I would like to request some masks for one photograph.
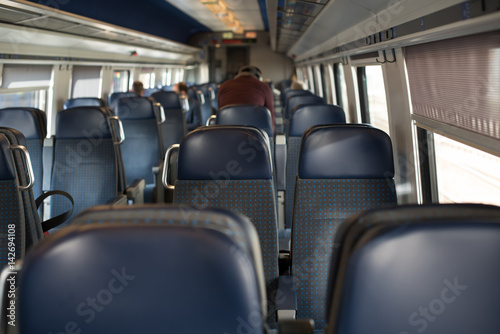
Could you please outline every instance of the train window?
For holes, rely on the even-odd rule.
[[[50,85],[52,70],[52,66],[48,65],[33,65],[33,66],[9,64],[4,64],[2,71],[2,83],[1,87],[4,93],[0,94],[0,108],[19,106],[26,106],[38,108],[42,110],[46,110],[47,93]]]
[[[337,102],[336,104],[340,106],[344,109],[346,116],[346,122],[350,122],[348,110],[348,99],[346,82],[345,81],[343,65],[338,63],[334,64],[334,71],[335,85]]]
[[[312,66],[309,66],[306,68],[307,70],[308,86],[310,91],[315,94],[317,93],[317,91],[315,85],[314,74],[312,68]]]
[[[72,91],[71,96],[72,98],[85,97],[96,97],[100,96],[101,70],[101,66],[73,66],[72,81]]]
[[[184,81],[184,69],[180,68],[175,70],[175,82],[173,83],[176,83]]]
[[[126,70],[115,70],[113,74],[112,92],[124,92],[128,91],[130,78],[130,71]]]
[[[44,90],[26,91],[22,91],[14,92],[10,93],[0,94],[0,108],[24,106],[37,108],[41,110],[46,110],[47,90],[43,89]]]
[[[321,65],[319,65],[314,66],[315,85],[317,89],[316,92],[317,95],[321,97],[325,98],[324,89],[324,72],[320,66]]]
[[[142,68],[138,78],[143,84],[145,89],[154,88],[155,86],[155,76],[154,69],[150,68]]]
[[[333,66],[332,64],[328,64],[327,67],[326,86],[325,88],[327,93],[327,103],[334,104],[338,104],[337,94],[336,93],[337,89],[335,80],[335,76]]]
[[[358,85],[360,101],[360,105],[362,116],[362,122],[370,123],[375,127],[389,133],[388,111],[382,71],[381,66],[375,66],[358,67],[357,71],[358,77]]]
[[[437,134],[434,134],[435,156],[436,162],[437,184],[439,199],[439,203],[466,202],[470,202],[500,205],[500,176],[497,174],[500,169],[500,158],[471,147]]]

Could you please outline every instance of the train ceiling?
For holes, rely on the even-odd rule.
[[[371,30],[384,29],[420,17],[428,12],[436,11],[460,3],[464,0],[422,0],[416,1],[402,0],[228,0],[223,0],[246,31],[269,31],[272,50],[287,54],[292,57],[317,53],[369,35]],[[197,33],[213,31],[217,32],[230,30],[204,3],[217,3],[218,0],[50,0],[41,2],[37,0],[0,0],[0,4],[12,3],[37,6],[41,4],[52,7],[53,11],[71,13],[116,26],[125,28],[180,43],[187,44],[192,36]],[[63,27],[61,31],[77,34],[85,34],[85,29],[76,27]],[[0,11],[0,23],[16,23],[5,18]],[[20,18],[22,24],[33,24],[41,18],[30,22],[30,17],[24,21]],[[99,39],[103,33],[93,32]],[[94,37],[91,32],[87,37]]]

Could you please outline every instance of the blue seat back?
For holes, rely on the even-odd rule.
[[[312,94],[307,94],[303,95],[299,95],[291,96],[291,97],[287,99],[284,116],[284,121],[288,121],[290,117],[290,115],[293,109],[294,108],[299,105],[310,104],[324,104],[324,100],[320,97]],[[284,125],[287,126],[287,124]]]
[[[274,138],[271,113],[266,107],[258,105],[231,105],[221,108],[217,113],[216,124],[221,125],[234,125],[253,126],[263,130],[268,134],[269,138]]]
[[[54,146],[54,160],[51,181],[51,188],[68,192],[73,198],[75,203],[73,215],[91,206],[107,203],[124,190],[120,188],[120,169],[123,168],[121,158],[118,153],[119,145],[115,145],[115,135],[108,122],[109,111],[105,108],[95,107],[76,107],[61,111],[57,114],[56,125],[56,138]],[[56,195],[51,201],[51,216],[53,217],[67,210],[67,200]]]
[[[336,238],[336,244],[341,246],[337,256],[333,256],[330,271],[328,306],[328,333],[430,333],[498,333],[500,328],[497,311],[500,307],[500,288],[497,283],[500,279],[498,246],[500,242],[500,207],[465,204],[445,205],[405,206],[366,212],[345,223]]]
[[[289,98],[293,97],[291,96],[306,95],[312,95],[312,92],[308,90],[300,89],[288,89],[284,91],[282,91],[281,96],[281,100],[284,110],[286,110],[286,106]]]
[[[25,139],[26,147],[29,151],[35,179],[36,181],[33,187],[33,193],[35,197],[39,197],[42,193],[43,161],[42,157],[43,145],[43,140],[46,136],[46,120],[44,111],[34,108],[25,108],[15,107],[13,108],[8,108],[0,109],[0,126],[16,129],[24,135]]]
[[[155,184],[155,179],[153,173],[153,167],[159,164],[163,158],[164,153],[162,132],[160,126],[161,120],[160,111],[153,99],[145,97],[123,97],[118,100],[116,114],[122,122],[126,138],[121,147],[128,186],[136,179],[143,179],[147,182],[144,197],[145,202],[153,202],[153,191]]]
[[[175,183],[174,203],[185,204],[198,208],[215,207],[232,210],[243,214],[251,219],[257,230],[262,248],[262,253],[268,293],[276,289],[276,280],[278,276],[278,257],[277,216],[271,156],[268,144],[260,130],[252,127],[222,126],[215,125],[196,129],[186,135],[180,144],[178,160],[178,178]],[[270,309],[268,322],[271,326],[275,326],[275,309]]]
[[[243,325],[253,333],[264,333],[261,285],[259,275],[263,271],[255,267],[253,248],[246,233],[252,225],[230,213],[192,210],[187,208],[155,207],[96,208],[76,218],[72,225],[33,251],[24,263],[19,279],[19,313],[23,315],[21,333],[57,333],[70,328],[84,330],[95,334],[114,333],[152,333],[160,330],[175,333],[237,333]]]
[[[9,257],[20,258],[24,256],[26,250],[43,239],[43,232],[36,206],[35,199],[33,195],[32,188],[26,187],[30,183],[29,176],[29,169],[26,168],[25,159],[16,147],[26,147],[26,142],[22,133],[14,129],[10,128],[0,127],[0,218],[1,228],[5,236],[0,242],[0,265],[5,266],[9,261]],[[8,247],[14,247],[16,252],[12,252]],[[11,240],[15,243],[12,246]]]
[[[198,94],[199,94],[203,95],[204,103],[201,104],[202,120],[202,124],[206,124],[206,122],[210,117],[216,109],[213,109],[212,104],[212,94],[209,88],[209,84],[205,84],[197,86]]]
[[[114,92],[108,96],[108,104],[110,108],[114,110],[116,109],[118,100],[123,97],[130,97],[135,96],[137,95],[133,92]]]
[[[187,127],[181,103],[178,94],[172,91],[161,91],[153,93],[152,95],[153,99],[162,105],[164,109],[166,120],[161,126],[163,135],[164,147],[166,149],[174,144],[178,144],[187,132]]]
[[[73,108],[74,107],[87,106],[104,107],[107,105],[106,104],[102,99],[93,97],[80,97],[78,98],[74,98],[66,100],[63,106],[63,109]]]
[[[291,228],[293,208],[293,203],[295,187],[295,181],[298,169],[298,161],[302,136],[307,129],[313,126],[325,124],[341,124],[346,122],[345,118],[345,114],[342,108],[334,105],[325,105],[310,104],[302,105],[293,111],[290,118],[287,142],[286,185],[285,210],[286,214],[285,221],[286,228]]]
[[[394,166],[391,141],[388,135],[378,129],[364,125],[338,125],[318,126],[311,128],[303,135],[296,186],[292,224],[292,275],[297,278],[298,318],[312,318],[318,330],[323,328],[325,324],[324,303],[326,294],[328,261],[334,249],[333,240],[337,228],[344,219],[363,210],[396,203],[396,197],[393,178],[394,174]]]

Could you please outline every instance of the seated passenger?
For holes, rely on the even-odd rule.
[[[188,131],[191,131],[202,125],[201,122],[202,118],[201,111],[201,105],[197,100],[192,97],[188,96],[188,88],[185,82],[181,82],[173,86],[173,90],[180,96],[182,102],[183,108],[186,111],[185,116]]]
[[[138,97],[142,97],[144,94],[145,90],[142,82],[140,81],[134,81],[133,83],[132,90],[135,94]]]
[[[265,83],[261,81],[261,73],[260,69],[254,66],[248,65],[240,68],[237,75],[234,79],[228,80],[221,84],[218,93],[218,103],[219,109],[223,108],[224,106],[237,104],[254,104],[264,106],[270,110],[272,118],[273,130],[274,131],[275,122],[274,99],[271,88]]]

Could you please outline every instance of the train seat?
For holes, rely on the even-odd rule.
[[[272,296],[272,292],[276,290],[278,274],[278,256],[277,218],[271,157],[268,145],[260,130],[252,127],[215,125],[206,127],[201,127],[187,134],[178,147],[178,177],[175,183],[174,203],[192,206],[197,208],[216,207],[235,211],[245,215],[253,222],[257,230],[262,248],[262,252],[268,295]],[[271,303],[268,322],[271,326],[275,326],[275,312]],[[163,177],[164,183],[168,187],[172,187]]]
[[[281,98],[281,102],[284,110],[286,110],[286,105],[289,98],[293,96],[306,95],[313,95],[311,91],[303,89],[289,89],[287,90],[282,92],[280,98]]]
[[[21,334],[28,333],[90,332],[95,334],[122,333],[235,333],[239,332],[266,333],[263,321],[266,314],[263,270],[257,234],[247,218],[221,210],[197,210],[184,207],[142,206],[119,207],[104,206],[93,208],[76,217],[71,225],[32,251],[22,265],[18,279],[18,309]]]
[[[210,88],[209,84],[202,84],[204,85],[199,85],[196,87],[198,96],[198,101],[199,101],[201,105],[202,119],[202,124],[206,124],[206,122],[210,117],[210,116],[214,114],[214,110],[218,110],[217,109],[213,109],[212,103],[213,97],[214,99],[213,93],[213,89],[212,91],[208,88]]]
[[[39,197],[42,193],[43,163],[43,141],[46,136],[46,117],[44,112],[35,108],[25,108],[15,107],[13,108],[8,108],[0,109],[0,126],[16,129],[24,135],[27,150],[29,151],[35,179],[36,181],[32,188],[35,198]]]
[[[156,92],[151,95],[155,100],[157,102],[161,104],[165,113],[166,121],[162,123],[162,129],[164,144],[164,148],[166,149],[174,144],[178,144],[187,132],[187,126],[182,106],[178,94],[172,91],[162,91]]]
[[[163,201],[163,187],[160,180],[159,171],[161,170],[164,156],[163,138],[161,125],[165,120],[164,111],[160,104],[150,98],[133,96],[135,97],[123,97],[118,100],[117,107],[115,112],[122,122],[126,139],[121,145],[123,159],[127,180],[127,184],[131,184],[135,179],[144,179],[146,184],[144,195],[144,201],[148,203]]]
[[[291,112],[287,142],[286,167],[286,182],[285,207],[286,213],[285,224],[286,228],[291,228],[292,220],[293,204],[295,185],[295,181],[298,169],[298,161],[302,137],[303,133],[309,128],[313,126],[325,124],[341,124],[346,122],[345,114],[342,108],[334,105],[326,105],[309,104],[303,105]]]
[[[334,249],[333,238],[340,223],[350,216],[364,210],[397,203],[394,182],[394,165],[391,140],[387,134],[380,130],[367,125],[344,124],[346,125],[323,125],[312,127],[303,135],[295,193],[292,227],[291,254],[291,274],[296,282],[297,300],[297,318],[310,318],[314,320],[317,331],[323,329],[325,324],[324,310],[327,287],[328,261]]]
[[[326,333],[430,333],[500,333],[498,314],[500,307],[500,271],[498,265],[500,258],[500,207],[475,204],[442,204],[437,205],[412,205],[367,211],[350,219],[342,224],[335,238],[335,244],[339,245],[331,259],[329,276],[329,292],[326,300],[328,321]]]
[[[134,92],[114,92],[108,96],[108,104],[110,108],[114,110],[116,109],[116,105],[119,99],[123,97],[129,97],[136,96]]]
[[[56,122],[56,134],[52,152],[50,189],[62,190],[72,195],[75,201],[74,213],[77,213],[88,207],[106,203],[111,200],[123,202],[126,185],[120,148],[120,144],[124,137],[121,132],[119,136],[116,130],[119,126],[119,119],[110,116],[108,109],[100,107],[76,107],[60,111],[57,115]],[[51,217],[64,210],[65,205],[63,198],[55,197],[50,204]]]
[[[288,128],[288,124],[287,124],[290,117],[292,111],[296,106],[306,104],[324,104],[324,100],[320,97],[312,94],[307,94],[305,95],[299,95],[291,96],[291,97],[287,99],[284,115],[284,122],[285,132]]]
[[[106,107],[106,105],[105,101],[99,98],[91,97],[78,97],[80,98],[75,98],[69,99],[64,102],[63,109],[65,109],[82,106],[91,106],[102,107]]]

